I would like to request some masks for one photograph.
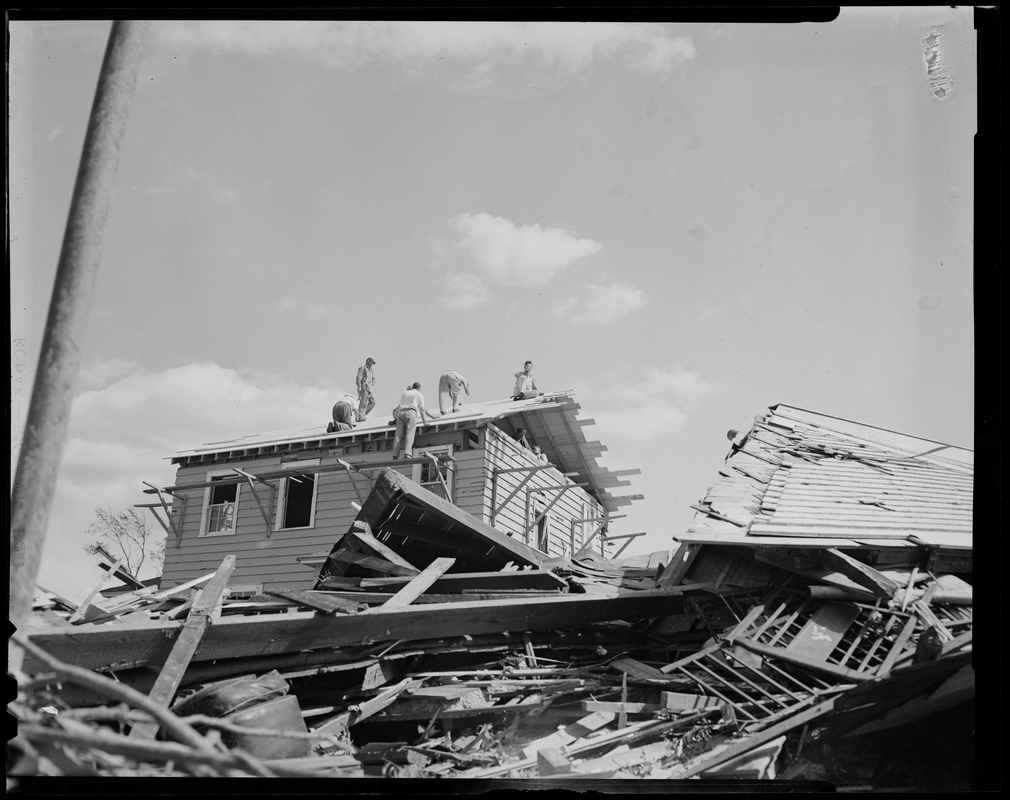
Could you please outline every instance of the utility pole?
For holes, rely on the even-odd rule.
[[[146,22],[113,21],[86,134],[58,264],[17,467],[11,492],[9,620],[22,630],[31,607],[49,519],[52,496],[63,449],[97,273],[103,236],[124,134],[140,66]],[[19,671],[24,657],[21,647],[9,648],[9,670]]]

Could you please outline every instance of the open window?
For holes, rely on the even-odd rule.
[[[548,553],[549,539],[551,524],[551,516],[550,512],[545,513],[548,504],[543,492],[535,492],[530,495],[527,526],[531,525],[536,521],[533,531],[534,541],[533,546],[544,553]]]
[[[208,473],[207,479],[214,484],[205,489],[205,497],[201,523],[201,536],[228,535],[236,533],[240,493],[241,488],[234,472],[229,470],[215,473]]]
[[[313,527],[318,479],[317,475],[300,472],[280,481],[275,530]],[[296,471],[302,468],[318,465],[319,459],[285,463],[284,468]]]
[[[434,447],[426,447],[416,453],[419,457],[428,454],[435,456],[436,460],[428,460],[423,463],[414,465],[411,477],[416,482],[429,491],[452,502],[453,488],[453,462],[449,460],[438,460],[439,456],[444,454],[451,455],[454,447],[450,445]]]

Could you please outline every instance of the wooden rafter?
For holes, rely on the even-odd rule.
[[[498,515],[505,507],[528,483],[534,477],[538,471],[553,468],[553,464],[541,464],[533,466],[503,469],[496,468],[492,470],[492,512],[489,523],[493,526]],[[497,507],[495,506],[497,493],[498,476],[502,474],[514,473],[517,472],[529,472],[513,490]]]
[[[528,537],[529,534],[549,512],[554,506],[568,490],[578,487],[584,487],[588,484],[582,483],[574,483],[570,484],[559,484],[543,487],[527,487],[528,494],[534,492],[540,492],[557,491],[557,494],[548,504],[533,520],[524,530],[524,536]],[[527,499],[527,508],[529,503],[529,496]]]

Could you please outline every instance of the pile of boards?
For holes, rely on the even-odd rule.
[[[325,558],[314,589],[273,589],[246,597],[228,589],[235,556],[193,585],[162,592],[142,589],[91,615],[50,593],[41,599],[34,625],[13,638],[25,653],[17,701],[8,707],[20,721],[11,776],[260,776],[502,779],[803,780],[872,786],[875,774],[834,761],[847,743],[972,704],[972,589],[964,575],[936,574],[912,565],[880,572],[850,552],[796,553],[700,545],[612,561],[585,552],[531,563],[502,562],[510,548],[459,517],[425,528],[445,506],[441,499],[397,529],[398,478],[385,486],[381,509],[370,503]],[[451,554],[455,537],[468,555],[462,572]],[[481,541],[493,568],[480,570]],[[412,505],[426,499],[411,488]]]

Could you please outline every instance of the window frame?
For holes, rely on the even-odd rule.
[[[286,516],[286,505],[290,478],[281,478],[278,482],[278,492],[273,529],[276,532],[314,529],[319,485],[319,474],[314,472],[311,476],[313,483],[313,489],[309,516],[310,520],[308,525],[300,526],[284,527],[283,523]],[[320,458],[315,458],[285,463],[281,464],[281,468],[295,470],[318,466],[322,463]]]
[[[412,465],[410,478],[428,491],[434,491],[429,487],[434,486],[441,490],[441,482],[437,480],[423,483],[421,479],[423,470],[426,465],[421,463]],[[448,492],[448,502],[454,503],[453,499],[455,490],[454,475],[455,470],[453,461],[446,461],[445,466],[445,481]],[[430,446],[418,451],[419,455],[423,453],[438,456],[443,454],[454,455],[454,444],[450,444]],[[432,492],[440,495],[439,492]]]
[[[208,526],[210,519],[211,500],[214,489],[213,485],[205,487],[200,521],[199,537],[209,537],[232,536],[236,535],[238,526],[242,488],[241,482],[236,479],[235,484],[234,514],[233,523],[230,530],[209,531]],[[233,469],[215,470],[206,473],[206,479],[209,483],[216,478],[231,477],[238,477]]]

